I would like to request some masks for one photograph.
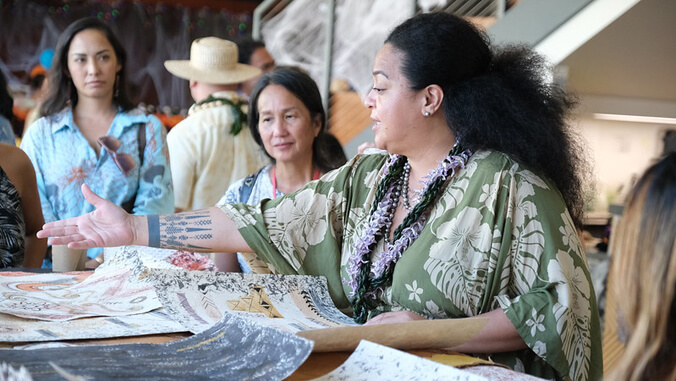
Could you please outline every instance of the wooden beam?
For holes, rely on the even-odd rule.
[[[261,2],[261,0],[142,0],[143,3],[152,5],[183,6],[187,8],[208,8],[216,10],[224,10],[235,13],[253,13],[253,11]],[[121,0],[124,1],[138,1],[136,0]]]

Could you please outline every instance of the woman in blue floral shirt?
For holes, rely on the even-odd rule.
[[[32,124],[20,146],[29,156],[35,168],[44,217],[47,222],[82,215],[95,209],[82,196],[80,187],[84,182],[108,199],[133,214],[171,213],[174,209],[173,192],[166,145],[166,131],[157,117],[133,110],[125,88],[126,52],[107,25],[94,17],[75,21],[59,37],[50,74],[50,90],[40,112],[45,116]],[[88,256],[95,259],[100,251],[89,250]],[[86,267],[96,267],[97,263],[91,260]]]

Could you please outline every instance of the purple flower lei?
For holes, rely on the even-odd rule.
[[[358,239],[353,253],[348,261],[347,271],[350,281],[342,281],[351,287],[352,291],[349,297],[353,298],[357,292],[358,284],[358,276],[362,267],[370,263],[370,247],[378,241],[392,224],[392,215],[397,206],[399,195],[395,196],[395,192],[400,185],[401,180],[389,184],[387,191],[370,217],[368,223],[365,227],[362,234]],[[381,276],[392,266],[396,263],[403,253],[418,237],[423,228],[427,218],[427,214],[422,214],[414,223],[403,229],[399,238],[392,243],[386,241],[384,249],[370,269],[370,278],[377,278]],[[439,162],[438,166],[430,170],[421,182],[423,186],[418,198],[428,192],[431,185],[440,177],[443,181],[454,176],[459,168],[464,168],[472,153],[467,149],[456,155],[449,155]],[[396,162],[400,159],[400,155],[391,154],[383,169],[382,179],[387,175]],[[366,293],[372,298],[376,298],[376,290]]]

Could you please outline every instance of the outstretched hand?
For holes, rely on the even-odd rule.
[[[70,248],[77,249],[86,249],[96,247],[112,247],[133,244],[136,237],[134,226],[133,216],[128,214],[124,210],[113,203],[97,195],[84,183],[81,188],[85,199],[95,207],[94,211],[81,216],[48,223],[36,234],[40,238],[50,237],[48,242],[53,245],[66,245]]]

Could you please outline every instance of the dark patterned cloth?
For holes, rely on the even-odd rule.
[[[25,235],[25,226],[19,193],[4,171],[0,167],[0,268],[13,267],[21,266],[24,257]]]

